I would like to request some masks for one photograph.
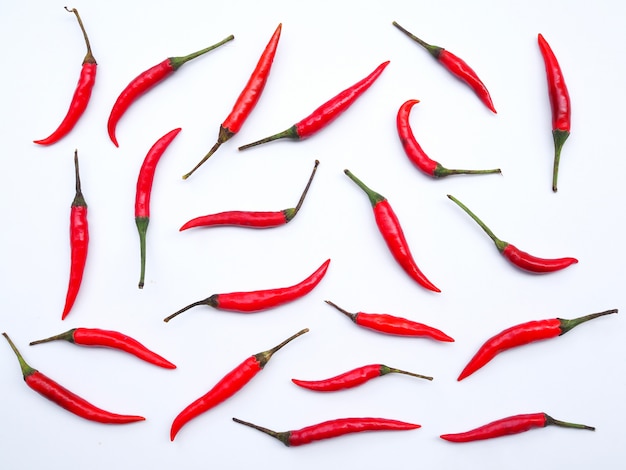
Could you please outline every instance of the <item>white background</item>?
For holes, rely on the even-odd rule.
[[[85,46],[74,17],[53,1],[5,2],[0,15],[0,40],[4,69],[0,90],[2,147],[0,162],[1,213],[0,329],[10,335],[31,365],[106,410],[146,416],[145,422],[122,426],[101,425],[78,418],[37,395],[23,383],[16,359],[7,345],[0,347],[0,456],[2,468],[302,468],[462,468],[467,469],[618,468],[626,456],[623,440],[626,340],[621,314],[592,321],[559,338],[506,352],[460,384],[455,378],[482,342],[504,328],[533,319],[570,318],[624,305],[624,154],[623,149],[625,4],[613,1],[365,1],[296,3],[276,0],[263,2],[119,1],[77,3],[99,64],[97,81],[88,109],[69,137],[46,149],[31,142],[49,135],[65,113],[78,76]],[[247,315],[198,307],[165,324],[162,319],[182,306],[215,293],[289,286],[305,278],[329,257],[332,261],[326,277],[309,296],[271,311]],[[338,417],[378,416],[420,423],[421,430],[356,434],[295,449],[230,421],[235,416],[282,432]],[[172,418],[248,356],[266,350],[306,326],[311,331],[287,346],[236,396],[186,425],[173,443],[168,439]],[[180,179],[215,142],[217,132],[279,22],[284,30],[264,95],[238,135],[225,144],[189,181]],[[289,127],[331,97],[364,77],[385,60],[392,61],[379,79],[344,115],[318,134],[303,142],[278,141],[241,153],[236,147]],[[376,228],[367,198],[342,172],[346,167],[391,201],[420,268],[443,292],[434,294],[415,284],[393,260]],[[572,100],[572,134],[564,147],[557,195],[550,189],[553,148],[545,72],[535,37],[542,32],[560,60]],[[118,94],[135,75],[169,56],[184,55],[231,35],[236,40],[188,64],[133,105],[118,125],[119,149],[108,140],[105,121]],[[76,304],[65,321],[60,321],[69,270],[69,207],[74,195],[73,150],[79,150],[83,191],[89,207],[91,243],[84,279]],[[176,371],[163,370],[116,351],[82,348],[59,342],[29,348],[28,342],[80,326],[120,330],[178,364]],[[183,129],[161,160],[154,182],[145,289],[138,291],[139,249],[133,211],[136,177],[148,148],[175,126]],[[226,210],[279,210],[294,206],[316,158],[322,162],[301,212],[289,225],[261,232],[233,227],[177,231],[191,217]],[[463,431],[505,416],[543,411],[559,419],[597,426],[596,433],[550,427],[510,437],[462,445],[442,441],[439,434]],[[398,106],[411,98],[421,99],[410,117],[415,134],[427,153],[447,167],[502,168],[503,175],[451,177],[437,181],[420,174],[405,157],[394,127]],[[509,265],[478,226],[445,196],[450,192],[467,204],[503,239],[541,257],[575,256],[580,263],[545,277],[524,273]],[[397,314],[441,329],[456,339],[455,343],[385,336],[361,329],[323,302],[327,298],[349,310]],[[323,395],[298,388],[289,379],[322,379],[371,362],[435,376],[433,383],[399,375],[382,377],[357,389]],[[493,116],[464,84],[452,77],[423,50],[390,24],[395,20],[424,39],[464,58],[487,84],[499,114]]]

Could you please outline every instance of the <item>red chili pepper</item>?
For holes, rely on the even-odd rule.
[[[269,142],[277,139],[286,138],[297,140],[301,140],[309,137],[329,124],[350,107],[376,80],[387,66],[390,61],[386,61],[379,65],[371,74],[347,89],[343,91],[319,107],[308,116],[284,131],[243,146],[239,147],[239,150],[244,150],[248,148]]]
[[[494,242],[500,253],[510,262],[521,269],[535,273],[547,273],[560,270],[578,262],[577,258],[568,257],[552,259],[539,258],[522,251],[510,243],[498,239],[490,229],[474,214],[463,204],[453,196],[449,195],[447,196],[463,209],[489,236]]]
[[[491,338],[484,343],[462,371],[457,380],[459,381],[469,376],[485,365],[501,352],[536,341],[553,338],[564,334],[580,324],[595,318],[609,314],[617,313],[618,309],[613,309],[573,319],[563,319],[559,318],[528,322],[517,325],[504,330]]]
[[[441,47],[428,44],[416,36],[411,33],[394,21],[393,24],[396,27],[410,38],[415,41],[423,47],[446,69],[459,79],[467,84],[475,93],[479,98],[493,113],[497,113],[494,106],[488,90],[476,73],[465,61]]]
[[[71,261],[69,281],[65,304],[61,319],[64,319],[68,315],[75,301],[81,285],[88,252],[89,235],[87,215],[87,205],[82,194],[78,162],[77,150],[75,150],[74,157],[76,188],[76,193],[71,206],[70,221],[70,235]]]
[[[37,370],[31,367],[27,364],[14,344],[7,334],[3,333],[17,357],[26,383],[29,387],[43,396],[65,409],[80,417],[93,421],[109,424],[125,424],[133,422],[146,420],[144,417],[131,415],[121,415],[103,410],[95,406],[67,389]]]
[[[135,221],[138,229],[140,240],[140,253],[141,259],[140,278],[138,286],[141,290],[144,286],[146,253],[146,235],[150,217],[150,204],[151,192],[157,164],[165,151],[181,130],[181,128],[176,128],[158,139],[148,152],[141,167],[138,177],[136,188],[135,213]]]
[[[343,313],[359,326],[383,333],[392,335],[416,337],[428,337],[438,341],[449,342],[454,342],[454,339],[437,329],[424,324],[412,321],[404,318],[386,314],[374,314],[361,312],[351,313],[339,307],[330,301],[326,300],[325,302]]]
[[[178,315],[196,306],[205,305],[221,310],[225,310],[249,313],[272,308],[297,299],[307,294],[316,287],[326,273],[330,260],[328,259],[312,274],[309,277],[297,284],[289,287],[278,288],[246,292],[237,292],[221,294],[214,294],[203,300],[195,302],[187,306],[165,318],[164,321],[167,322]]]
[[[297,430],[277,432],[233,417],[233,421],[242,424],[260,431],[277,439],[288,447],[308,444],[314,441],[338,437],[351,433],[370,431],[395,431],[410,430],[420,428],[420,425],[394,420],[382,418],[343,418],[326,421]]]
[[[413,164],[417,166],[420,170],[431,177],[438,178],[452,175],[465,174],[478,174],[501,173],[501,169],[477,170],[449,169],[444,167],[439,163],[429,158],[417,141],[410,126],[409,118],[411,110],[415,104],[419,103],[419,100],[413,99],[405,102],[399,109],[396,122],[398,134],[406,154]]]
[[[84,37],[87,49],[87,52],[83,60],[81,71],[79,78],[73,97],[66,115],[59,126],[51,135],[44,139],[34,141],[34,143],[42,145],[48,145],[56,143],[70,132],[84,112],[89,102],[92,91],[95,84],[97,68],[97,63],[92,53],[89,40],[81,19],[77,10],[65,8],[66,10],[75,14]]]
[[[387,199],[378,193],[374,192],[348,170],[347,169],[343,172],[358,185],[367,195],[372,205],[377,226],[394,258],[407,274],[420,285],[434,292],[441,292],[440,289],[430,282],[417,266],[415,261],[411,253],[402,228],[398,219]]]
[[[145,361],[160,367],[171,369],[175,369],[176,366],[161,356],[150,350],[136,340],[120,332],[93,328],[73,328],[63,333],[43,339],[30,342],[30,346],[57,340],[64,340],[77,345],[96,347],[105,347],[120,350],[131,354]]]
[[[550,425],[595,431],[594,427],[557,420],[544,413],[535,413],[533,414],[523,414],[500,419],[466,432],[451,434],[444,434],[440,436],[443,439],[452,442],[468,442],[487,439],[524,432],[534,428],[541,428]]]
[[[210,390],[204,395],[193,402],[177,415],[172,424],[170,434],[171,442],[175,437],[183,426],[193,419],[231,397],[242,388],[263,369],[272,356],[279,350],[294,339],[309,331],[307,327],[271,349],[251,356],[240,364],[227,374]]]
[[[544,60],[548,85],[548,92],[551,106],[552,118],[553,137],[555,148],[552,189],[556,193],[559,166],[561,150],[564,143],[570,135],[571,120],[571,107],[569,93],[559,64],[550,46],[541,34],[538,34],[538,42],[540,50]]]
[[[263,52],[256,66],[247,83],[238,98],[230,113],[220,127],[217,140],[212,148],[192,170],[183,176],[183,179],[187,179],[191,175],[215,153],[221,145],[230,139],[239,131],[259,100],[270,73],[282,30],[282,23],[279,24]]]
[[[217,48],[234,39],[232,34],[221,41],[206,48],[185,56],[173,57],[168,58],[143,72],[133,79],[125,88],[118,97],[111,110],[107,125],[108,133],[111,140],[117,148],[119,145],[116,136],[116,127],[119,121],[130,106],[142,95],[171,75],[187,62]]]

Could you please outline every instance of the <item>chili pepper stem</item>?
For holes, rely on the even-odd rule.
[[[392,24],[406,35],[426,49],[433,57],[438,58],[439,55],[442,49],[441,47],[431,45],[422,40],[401,26],[394,20]]]
[[[569,136],[570,132],[557,129],[553,130],[553,138],[555,147],[555,151],[553,169],[553,175],[552,188],[553,192],[557,192],[557,184],[558,174],[560,159],[561,152],[563,145]]]
[[[283,138],[300,139],[295,125],[288,129],[279,133],[273,135],[259,140],[242,146],[237,149],[241,151],[252,147]]]
[[[545,413],[546,425],[553,425],[570,428],[581,429],[595,431],[595,427],[590,426],[586,425],[567,422],[557,420],[546,414]]]
[[[349,312],[343,309],[332,302],[328,300],[325,300],[325,304],[326,303],[330,305],[345,315],[353,321],[356,322],[356,316],[358,316],[354,313]]]
[[[235,134],[224,127],[220,127],[220,129],[217,142],[214,145],[210,150],[194,168],[182,177],[185,181],[188,178],[202,165],[218,150],[220,146],[231,138]]]
[[[202,300],[194,302],[186,306],[174,313],[165,318],[163,322],[169,322],[173,318],[186,311],[197,306],[205,305],[213,307],[217,306],[216,295],[211,296]]]
[[[95,64],[96,62],[92,52],[89,39],[83,24],[80,16],[78,12],[75,8],[69,9],[66,5],[65,7],[66,11],[70,12],[75,14],[83,35],[87,48],[87,52],[82,64],[89,63]]]
[[[72,203],[73,206],[86,206],[86,202],[82,193],[80,176],[79,167],[78,156],[78,152],[75,148],[74,156],[75,178],[75,197]]]
[[[380,370],[380,375],[385,375],[390,373],[394,373],[406,375],[431,381],[433,380],[433,377],[415,373],[395,368],[389,367],[385,365],[381,365]]]
[[[237,423],[245,425],[252,428],[260,431],[268,435],[277,439],[287,446],[289,446],[289,438],[290,432],[278,432],[256,425],[252,423],[241,420],[237,418],[233,417],[232,419]]]
[[[234,35],[230,35],[218,43],[217,43],[205,48],[185,56],[173,57],[170,58],[170,64],[173,69],[176,70],[185,63],[202,55],[221,46],[222,45],[234,39]]]
[[[3,332],[2,334],[8,342],[10,346],[14,352],[17,357],[19,363],[24,377],[25,378],[34,373],[38,371],[35,369],[28,365],[15,345],[10,338],[6,332]]]
[[[286,222],[290,221],[296,216],[302,205],[310,187],[319,164],[319,160],[315,160],[314,168],[296,206],[293,208],[287,209],[284,211]]]
[[[591,314],[580,317],[573,319],[559,319],[561,332],[560,335],[562,335],[566,333],[575,327],[583,323],[598,317],[614,313],[618,313],[618,309],[611,309],[605,311]]]
[[[35,345],[58,340],[63,340],[73,342],[73,334],[76,329],[77,328],[73,328],[63,333],[46,338],[30,342],[29,345]]]
[[[372,190],[353,174],[348,169],[344,169],[344,173],[364,191],[367,195],[372,205],[373,206],[379,202],[385,199],[382,195]]]
[[[138,285],[138,289],[143,289],[144,285],[145,274],[146,252],[146,238],[147,230],[149,223],[149,217],[136,217],[135,219],[139,234],[140,242],[140,261],[141,265],[140,270],[140,279]]]
[[[442,177],[451,175],[470,174],[494,174],[492,173],[502,174],[501,169],[475,170],[454,169],[450,169],[440,166],[438,166],[435,171],[435,176]]]
[[[266,351],[256,354],[255,356],[261,368],[263,368],[267,362],[271,359],[272,355],[296,338],[308,332],[309,330],[308,328],[304,328],[297,333],[293,335],[274,347]]]
[[[460,207],[485,231],[494,242],[498,250],[501,252],[508,246],[508,243],[503,241],[496,237],[494,233],[468,208],[462,203],[452,195],[447,195],[447,197],[457,204]]]

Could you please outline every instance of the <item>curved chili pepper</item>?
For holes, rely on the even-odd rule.
[[[123,415],[109,412],[99,408],[70,391],[42,373],[27,364],[12,341],[6,333],[2,333],[16,355],[20,365],[26,384],[32,389],[63,408],[80,417],[89,420],[107,424],[125,424],[133,422],[146,420],[144,417],[132,415]]]
[[[88,209],[82,193],[80,180],[77,150],[74,151],[74,157],[76,193],[71,206],[70,219],[70,235],[71,261],[69,281],[65,304],[61,319],[64,319],[68,315],[75,301],[81,285],[88,252],[89,234],[87,215]]]
[[[285,138],[296,140],[302,140],[309,137],[329,124],[350,107],[376,80],[387,66],[390,61],[386,61],[379,65],[373,72],[363,79],[337,95],[319,107],[308,116],[284,131],[248,144],[239,147],[239,151],[275,140]]]
[[[151,192],[157,164],[165,151],[181,130],[181,128],[176,128],[158,139],[148,152],[144,160],[139,173],[136,188],[135,211],[135,221],[138,229],[140,240],[140,257],[141,261],[140,276],[138,286],[141,290],[144,286],[146,253],[146,235],[150,217],[150,204]]]
[[[468,214],[489,236],[494,242],[500,253],[509,261],[514,265],[524,270],[536,273],[547,273],[560,270],[578,262],[577,258],[568,257],[552,259],[539,258],[522,251],[513,245],[497,238],[494,234],[480,219],[455,197],[448,195],[448,198],[452,200]]]
[[[193,419],[231,397],[242,388],[263,369],[272,356],[279,350],[294,339],[309,331],[307,327],[269,350],[251,356],[240,364],[227,374],[210,390],[204,395],[193,402],[180,412],[174,420],[171,427],[170,436],[172,442],[175,437],[183,426]]]
[[[195,218],[185,223],[179,230],[182,231],[196,227],[219,226],[237,226],[253,228],[271,228],[286,224],[294,218],[300,209],[308,192],[317,168],[320,162],[316,159],[314,167],[306,186],[295,208],[291,208],[280,211],[265,211],[261,212],[241,211],[230,211],[211,214]]]
[[[561,150],[564,143],[570,135],[571,121],[571,107],[569,93],[559,64],[550,46],[541,34],[538,34],[538,42],[540,50],[544,60],[548,86],[548,92],[551,106],[552,118],[553,137],[555,149],[553,171],[553,177],[552,188],[555,193],[557,190],[557,181]]]
[[[509,349],[527,344],[536,341],[553,338],[564,334],[580,324],[598,317],[610,314],[617,313],[618,309],[613,309],[573,319],[563,319],[559,318],[528,322],[517,325],[504,330],[491,338],[484,343],[462,371],[457,380],[460,381],[472,374],[492,360],[499,353]]]
[[[541,428],[550,425],[595,431],[595,427],[585,425],[566,422],[555,419],[544,413],[535,413],[533,414],[523,414],[500,419],[466,432],[451,434],[444,434],[440,436],[443,439],[452,442],[469,442],[479,440],[489,439],[507,435],[521,433],[534,428]]]
[[[328,259],[312,274],[308,278],[293,286],[287,287],[245,292],[237,292],[221,294],[214,294],[203,300],[195,302],[185,307],[165,318],[164,321],[168,322],[173,318],[182,313],[196,306],[205,305],[221,310],[225,310],[249,313],[272,308],[297,299],[307,294],[317,286],[326,273],[330,260]]]
[[[410,126],[409,118],[411,110],[415,104],[419,103],[419,100],[413,99],[407,101],[401,105],[398,112],[396,121],[398,134],[406,154],[412,163],[418,167],[423,172],[431,177],[438,178],[452,175],[465,174],[478,174],[501,173],[501,169],[479,170],[449,169],[444,167],[439,163],[429,158],[417,141]]]
[[[361,312],[351,313],[341,308],[329,300],[324,301],[344,314],[359,326],[390,335],[417,337],[428,337],[438,341],[449,342],[454,342],[454,339],[437,329],[424,324],[412,321],[404,318],[386,314],[374,314]]]
[[[232,34],[221,41],[206,48],[185,56],[170,57],[141,73],[130,82],[119,95],[111,110],[108,120],[107,126],[109,137],[116,147],[119,147],[118,141],[116,137],[116,127],[119,121],[130,106],[142,95],[171,75],[187,62],[217,48],[234,39]]]
[[[399,221],[391,206],[386,198],[378,193],[374,192],[348,170],[347,169],[343,172],[366,193],[372,205],[377,226],[394,258],[407,274],[420,285],[434,292],[441,292],[440,289],[430,282],[417,266],[410,250]]]
[[[235,418],[232,420],[238,423],[256,429],[277,439],[288,447],[308,444],[314,441],[333,438],[352,433],[368,431],[395,431],[410,430],[420,428],[420,425],[394,420],[382,418],[368,418],[343,418],[326,421],[297,430],[278,432]]]
[[[120,350],[131,354],[145,361],[160,367],[171,369],[176,369],[175,365],[161,356],[150,350],[136,340],[122,333],[115,331],[92,328],[73,328],[63,333],[43,339],[30,342],[30,346],[57,340],[64,340],[77,345],[96,347],[105,347]]]
[[[42,145],[48,145],[56,143],[70,132],[84,112],[88,105],[93,88],[95,84],[97,68],[97,63],[92,53],[89,40],[78,12],[75,8],[71,9],[65,7],[66,10],[75,14],[84,37],[87,49],[87,52],[83,60],[81,71],[77,85],[67,113],[59,126],[51,135],[44,139],[34,141],[34,143]]]
[[[411,33],[394,21],[392,24],[409,37],[423,47],[445,68],[455,76],[469,86],[479,98],[493,113],[497,113],[494,106],[489,92],[474,70],[463,60],[450,52],[439,46],[430,45]]]
[[[213,147],[209,151],[193,169],[183,176],[183,179],[187,179],[191,175],[215,153],[221,145],[230,139],[239,131],[259,100],[266,83],[269,76],[280,38],[283,23],[279,24],[265,48],[257,64],[246,85],[240,94],[231,111],[220,127],[217,140]]]

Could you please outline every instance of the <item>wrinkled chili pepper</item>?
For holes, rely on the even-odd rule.
[[[144,286],[146,255],[146,235],[150,217],[150,204],[151,192],[157,164],[165,151],[181,130],[181,128],[176,128],[158,139],[148,152],[144,160],[139,173],[136,188],[135,211],[135,220],[139,235],[140,241],[140,258],[141,262],[140,271],[140,279],[138,285],[141,290]]]
[[[298,430],[278,432],[235,418],[232,420],[238,423],[256,429],[277,439],[288,447],[308,444],[314,441],[338,437],[351,433],[370,431],[395,431],[410,430],[420,428],[420,425],[394,420],[382,418],[343,418],[331,420],[308,426]]]
[[[272,308],[297,299],[307,294],[317,286],[326,273],[330,260],[328,259],[312,274],[308,278],[293,286],[263,290],[244,292],[238,292],[219,294],[214,294],[203,300],[195,302],[185,307],[165,318],[164,321],[167,322],[178,315],[196,306],[205,305],[221,310],[225,310],[248,313]]]
[[[282,23],[279,24],[265,48],[256,66],[243,90],[240,94],[231,111],[220,127],[217,140],[213,147],[209,151],[193,169],[183,176],[183,179],[187,179],[191,175],[215,153],[221,145],[230,139],[239,131],[259,100],[268,79],[279,42],[282,28]]]
[[[63,340],[78,345],[92,347],[103,347],[115,349],[129,353],[145,361],[160,367],[171,369],[176,369],[175,365],[161,356],[150,350],[136,340],[122,333],[115,331],[92,328],[73,328],[63,333],[40,340],[32,341],[29,345],[35,345],[58,340]]]
[[[198,217],[190,220],[183,225],[179,230],[183,231],[191,228],[213,226],[237,226],[255,228],[271,228],[286,224],[294,218],[300,209],[308,192],[317,168],[320,161],[316,160],[313,170],[297,204],[295,208],[290,208],[280,211],[227,211]]]
[[[171,442],[175,437],[183,426],[193,419],[231,397],[242,388],[263,369],[272,356],[279,350],[294,339],[309,331],[307,327],[271,349],[251,356],[240,364],[227,374],[210,390],[204,395],[193,402],[180,412],[174,420],[171,427],[170,436]]]
[[[499,333],[492,337],[484,343],[462,371],[457,380],[459,381],[469,376],[481,368],[494,358],[499,353],[509,349],[527,344],[536,341],[553,338],[564,334],[580,324],[598,317],[610,314],[617,313],[618,309],[613,309],[591,314],[585,316],[573,319],[564,319],[558,318],[528,322],[513,326]]]
[[[428,337],[438,341],[449,342],[454,342],[454,339],[437,329],[424,324],[412,321],[404,318],[386,314],[374,314],[361,312],[351,313],[341,308],[329,300],[325,300],[325,302],[344,314],[359,326],[390,335],[417,337]]]
[[[285,138],[296,140],[302,140],[309,137],[323,128],[328,125],[351,106],[376,80],[387,66],[390,61],[386,61],[379,65],[373,72],[363,79],[340,93],[319,107],[308,116],[284,131],[248,144],[238,148],[242,150],[275,140]]]
[[[552,189],[556,193],[559,166],[561,151],[564,143],[570,135],[571,122],[571,107],[569,93],[559,64],[550,46],[541,34],[538,34],[538,42],[540,50],[544,60],[548,86],[548,92],[551,106],[552,118],[553,137],[555,149],[553,171]]]
[[[440,289],[430,282],[417,266],[404,235],[403,230],[397,217],[391,206],[386,198],[372,190],[347,169],[343,172],[366,193],[372,206],[378,228],[394,258],[407,274],[420,285],[434,292],[441,292]]]
[[[58,127],[51,135],[44,139],[34,141],[34,143],[42,145],[49,145],[57,142],[69,133],[87,108],[96,79],[97,63],[92,53],[90,43],[79,13],[75,8],[71,9],[65,7],[66,10],[75,14],[84,37],[87,49],[87,52],[83,60],[81,71],[77,85],[68,110],[64,118]]]
[[[123,415],[109,412],[99,408],[70,391],[42,373],[27,364],[12,341],[6,333],[2,333],[16,355],[20,365],[23,374],[24,380],[29,387],[51,401],[74,414],[85,419],[107,424],[125,424],[133,422],[146,420],[144,417],[131,415]]]
[[[206,48],[185,56],[170,57],[141,73],[130,82],[119,95],[111,110],[108,120],[107,127],[109,137],[116,147],[119,147],[118,141],[116,137],[116,126],[126,111],[138,98],[165,79],[187,62],[217,48],[234,39],[232,34],[221,41]]]
[[[524,270],[536,273],[547,273],[560,270],[578,262],[577,258],[568,257],[552,259],[539,258],[522,251],[513,245],[498,238],[493,233],[480,219],[455,197],[448,195],[448,198],[452,200],[468,214],[489,236],[494,242],[499,252],[509,261],[514,265]]]
[[[494,438],[524,432],[536,428],[541,428],[550,425],[595,431],[594,427],[557,420],[544,413],[534,413],[532,414],[523,414],[500,419],[466,432],[450,434],[444,434],[440,436],[443,439],[452,442],[468,442]]]
[[[398,111],[396,121],[398,134],[406,154],[411,162],[423,172],[431,177],[438,178],[452,175],[465,174],[480,174],[501,173],[501,169],[479,170],[448,169],[444,167],[439,163],[431,159],[424,151],[416,139],[410,125],[409,118],[411,110],[415,104],[419,103],[419,100],[411,99],[402,104]]]
[[[493,113],[497,113],[494,106],[489,92],[474,70],[464,61],[455,55],[441,47],[428,44],[416,36],[411,33],[394,21],[392,24],[409,37],[423,47],[445,68],[455,76],[469,86],[479,98]]]

